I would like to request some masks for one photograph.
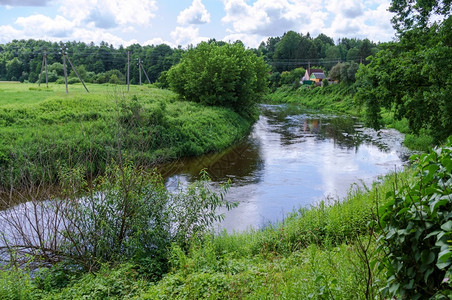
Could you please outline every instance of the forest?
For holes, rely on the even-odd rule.
[[[130,84],[139,84],[139,72],[138,61],[141,60],[143,67],[152,83],[156,82],[162,72],[166,71],[179,62],[181,57],[189,49],[173,48],[165,44],[157,45],[143,46],[136,44],[126,47],[121,46],[116,48],[106,42],[102,42],[98,45],[79,42],[69,42],[64,44],[67,54],[77,71],[85,82],[96,83],[126,83],[128,52],[130,52]],[[266,42],[262,42],[257,49],[251,49],[257,54],[263,56],[266,62],[272,66],[273,73],[279,73],[301,67],[306,68],[310,65],[323,66],[327,71],[338,62],[350,61],[357,62],[367,62],[366,58],[378,52],[378,45],[368,39],[342,38],[335,43],[333,39],[323,34],[313,38],[309,34],[305,35],[290,31],[279,37],[270,37]],[[0,81],[15,81],[35,83],[39,81],[43,62],[44,54],[46,54],[48,70],[48,81],[64,83],[63,78],[62,43],[50,42],[39,40],[16,40],[0,46]],[[69,76],[69,83],[79,82],[72,70]],[[211,39],[208,43],[216,43],[221,46],[227,43]],[[143,73],[142,82],[147,81]],[[41,82],[45,81],[43,75]]]

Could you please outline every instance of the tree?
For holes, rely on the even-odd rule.
[[[223,106],[231,108],[237,112],[250,113],[259,99],[264,95],[268,86],[267,82],[268,78],[268,68],[262,57],[259,57],[250,50],[246,50],[242,44],[227,44],[223,46],[218,46],[217,44],[204,42],[199,44],[196,48],[189,49],[178,65],[172,67],[168,72],[168,81],[171,89],[178,93],[183,99],[208,105]]]
[[[273,57],[276,63],[276,67],[278,71],[285,71],[290,70],[293,66],[290,61],[298,57],[299,47],[302,37],[297,33],[293,31],[288,31],[276,45],[275,50]]]
[[[415,133],[422,131],[434,137],[436,143],[443,141],[452,133],[452,105],[450,99],[452,92],[452,44],[451,40],[452,32],[452,17],[448,17],[440,25],[435,24],[428,28],[415,28],[405,32],[398,43],[389,43],[384,45],[383,50],[378,53],[365,68],[361,68],[358,74],[358,90],[357,97],[368,109],[367,122],[378,129],[381,120],[380,111],[382,107],[393,111],[396,119],[407,118],[410,130]]]
[[[423,28],[427,27],[433,15],[440,16],[449,17],[451,13],[451,6],[452,2],[449,0],[432,0],[428,1],[420,0],[392,0],[389,11],[397,14],[393,17],[392,21],[394,28],[401,34],[413,28]]]
[[[6,63],[6,72],[7,72],[6,76],[7,80],[17,81],[18,79],[19,81],[22,76],[22,66],[23,66],[22,62],[16,57],[10,61]]]

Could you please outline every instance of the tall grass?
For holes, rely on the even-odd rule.
[[[243,233],[212,235],[195,242],[187,255],[177,247],[173,248],[172,271],[155,285],[151,286],[144,299],[196,299],[200,298],[221,299],[265,299],[269,298],[296,299],[359,299],[372,298],[378,295],[384,276],[369,261],[376,244],[372,234],[373,229],[368,226],[370,220],[375,220],[377,207],[384,201],[386,193],[394,189],[393,182],[410,179],[410,171],[404,173],[388,175],[382,183],[377,183],[368,189],[355,189],[342,201],[326,201],[308,209],[301,209],[292,213],[284,221],[260,230],[251,230]]]
[[[272,103],[297,103],[302,105],[307,108],[314,109],[319,109],[327,111],[342,112],[350,113],[355,115],[360,113],[359,107],[356,106],[354,102],[354,96],[355,90],[353,85],[338,84],[334,84],[323,87],[306,88],[302,86],[294,90],[289,86],[282,86],[272,93],[267,95],[266,100]]]
[[[175,243],[170,250],[170,271],[161,280],[153,282],[141,274],[139,265],[127,263],[118,266],[112,265],[102,267],[100,271],[64,279],[62,286],[58,267],[55,272],[48,272],[31,280],[22,272],[0,271],[0,285],[4,290],[13,277],[16,283],[7,289],[14,290],[15,299],[71,299],[105,297],[112,299],[134,298],[141,299],[261,299],[374,299],[378,297],[385,280],[385,273],[379,271],[373,261],[380,259],[375,253],[376,243],[369,221],[375,220],[377,208],[385,203],[387,192],[393,191],[396,182],[410,182],[412,173],[409,169],[401,173],[388,175],[368,188],[354,189],[341,201],[324,201],[313,207],[294,211],[284,221],[262,229],[230,234],[224,232],[193,237],[188,252]]]
[[[62,165],[75,166],[79,164],[88,166],[86,175],[95,175],[104,171],[106,165],[112,160],[118,160],[118,149],[138,164],[151,165],[183,156],[190,156],[223,149],[242,137],[249,129],[253,120],[245,118],[226,108],[206,107],[199,104],[178,101],[175,94],[170,91],[134,86],[129,93],[113,86],[89,85],[90,93],[79,91],[72,86],[69,95],[64,94],[64,86],[51,85],[48,93],[42,90],[30,89],[31,85],[0,83],[0,186],[5,190],[43,181],[49,183],[54,182],[58,168]]]

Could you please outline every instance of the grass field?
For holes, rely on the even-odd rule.
[[[103,171],[106,164],[122,155],[126,155],[137,163],[150,165],[183,156],[196,155],[225,148],[246,134],[254,120],[239,115],[229,109],[214,107],[207,107],[197,104],[177,100],[177,95],[167,90],[157,89],[147,86],[131,86],[129,93],[126,86],[88,84],[89,94],[81,84],[69,85],[69,94],[66,94],[64,85],[52,84],[48,88],[34,84],[7,83],[1,82],[0,87],[0,185],[4,188],[16,187],[30,183],[53,182],[61,165],[75,166],[82,165],[86,168],[87,175],[97,174]]]

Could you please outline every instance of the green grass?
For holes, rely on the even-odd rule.
[[[74,299],[108,297],[112,299],[132,298],[137,299],[331,299],[357,299],[376,298],[384,284],[385,276],[374,263],[379,257],[374,252],[377,245],[368,222],[375,219],[376,208],[384,203],[388,192],[393,190],[395,182],[410,182],[412,174],[409,170],[401,173],[388,175],[370,188],[354,189],[343,200],[330,202],[326,200],[311,208],[294,211],[284,221],[260,230],[249,230],[245,232],[229,234],[225,232],[215,235],[206,235],[193,240],[187,253],[176,245],[171,248],[171,271],[158,281],[153,283],[139,276],[139,267],[127,264],[109,267],[105,266],[96,274],[86,274],[69,280],[65,286],[60,287],[50,284],[47,289],[41,282],[56,282],[59,277],[55,275],[49,277],[44,281],[34,281],[23,275],[17,278],[23,282],[23,289],[16,292],[25,295],[24,299]],[[0,286],[10,277],[3,275],[4,279],[0,276]]]
[[[55,180],[60,165],[87,165],[87,174],[97,174],[103,171],[107,163],[118,158],[119,150],[139,164],[151,165],[184,156],[190,156],[220,150],[230,145],[245,135],[249,130],[253,120],[243,117],[228,109],[216,107],[206,107],[199,104],[178,101],[176,94],[166,90],[156,89],[146,86],[132,86],[129,93],[124,86],[99,85],[87,85],[91,93],[86,93],[82,85],[70,85],[70,93],[66,95],[64,85],[49,85],[49,91],[43,86],[38,90],[36,85],[24,84],[0,83],[0,182],[3,187],[22,185],[28,183],[51,182]]]
[[[317,109],[325,111],[340,112],[356,115],[360,113],[359,109],[355,104],[353,99],[354,95],[354,90],[353,86],[341,84],[334,84],[324,87],[307,88],[302,86],[295,90],[294,90],[289,86],[283,86],[267,96],[266,101],[273,103],[295,103],[300,104],[309,109]]]

